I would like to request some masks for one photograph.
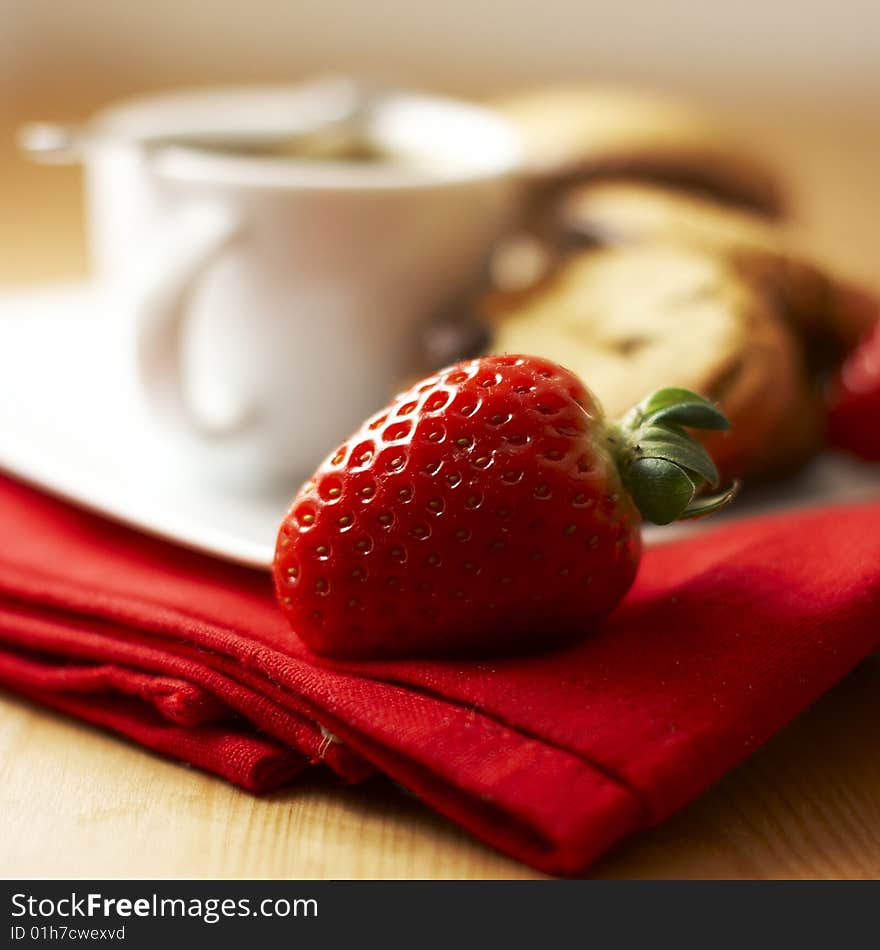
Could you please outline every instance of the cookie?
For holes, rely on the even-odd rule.
[[[643,183],[627,181],[610,181],[581,186],[564,195],[557,208],[557,241],[561,243],[574,239],[601,244],[639,244],[675,241],[709,249],[724,255],[746,278],[756,283],[792,324],[814,354],[831,358],[855,344],[875,322],[880,306],[873,294],[822,265],[803,249],[792,232],[753,213],[728,207],[715,201]]]
[[[527,292],[489,296],[483,306],[493,330],[491,352],[529,353],[554,359],[579,374],[614,418],[651,391],[667,385],[690,388],[718,402],[731,422],[731,432],[711,435],[706,441],[726,478],[765,476],[794,467],[810,455],[818,443],[819,413],[813,387],[804,368],[800,345],[766,299],[719,255],[688,246],[671,244],[584,251],[574,256],[550,276]]]
[[[700,110],[675,99],[649,92],[582,85],[564,85],[541,88],[496,100],[492,104],[520,130],[526,153],[525,174],[536,190],[538,205],[548,192],[554,193],[578,181],[621,175],[674,185],[772,216],[781,214],[784,206],[782,190],[773,172],[746,153],[724,128]]]

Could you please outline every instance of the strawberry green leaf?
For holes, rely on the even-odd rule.
[[[684,470],[677,465],[662,458],[642,458],[632,463],[627,473],[625,484],[642,514],[647,520],[659,525],[669,524],[681,516],[691,502],[696,492],[696,486]]]
[[[646,458],[663,458],[678,465],[709,483],[712,487],[717,487],[719,479],[717,468],[705,448],[685,432],[671,427],[659,426],[645,426],[640,431],[638,443],[634,450],[636,454]]]
[[[641,402],[637,407],[644,424],[664,422],[702,429],[724,430],[730,427],[727,419],[717,406],[703,397],[686,389],[678,388],[666,388],[656,392]]]
[[[687,520],[701,517],[726,507],[739,491],[740,483],[736,480],[729,488],[722,492],[713,495],[696,498],[688,505],[680,516],[680,520]]]
[[[710,497],[698,497],[705,484],[718,487],[719,473],[710,455],[687,429],[721,430],[728,428],[727,420],[719,408],[698,394],[677,387],[658,390],[633,407],[609,434],[609,445],[615,457],[623,482],[645,519],[660,524],[667,524],[679,518],[692,518],[717,510],[730,502],[737,491],[735,486]]]

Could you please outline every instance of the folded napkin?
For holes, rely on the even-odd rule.
[[[548,654],[482,662],[418,661],[332,664],[308,655],[275,609],[268,576],[182,550],[59,503],[9,480],[0,479],[0,683],[39,702],[124,734],[140,744],[211,771],[253,792],[268,791],[293,780],[307,766],[321,764],[353,782],[378,769],[493,846],[548,872],[576,873],[625,836],[660,822],[718,779],[880,645],[880,504],[839,507],[742,521],[647,550],[636,587],[600,633],[578,645]]]

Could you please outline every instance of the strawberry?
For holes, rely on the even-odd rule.
[[[714,405],[687,390],[661,390],[635,407],[619,425],[608,425],[596,400],[575,375],[551,361],[527,356],[492,356],[461,363],[420,382],[371,419],[323,463],[297,495],[279,530],[273,574],[280,604],[293,629],[314,652],[334,657],[483,653],[542,646],[584,635],[615,607],[634,581],[640,555],[641,516],[660,523],[713,511],[731,499],[732,491],[701,501],[696,495],[705,484],[717,484],[716,469],[706,452],[681,426],[724,429],[728,423]]]
[[[874,329],[860,345],[855,348],[844,362],[830,389],[828,423],[828,437],[832,445],[872,461],[880,461],[880,320]]]

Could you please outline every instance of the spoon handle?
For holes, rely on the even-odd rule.
[[[308,152],[313,138],[318,145],[327,133],[355,135],[377,91],[366,84],[342,75],[316,78],[299,88],[291,111],[283,116],[274,111],[269,120],[247,123],[250,127],[218,125],[213,115],[193,122],[191,127],[144,134],[133,139],[136,144],[153,149],[164,146],[226,147],[230,142],[242,146],[265,146],[302,141]],[[81,126],[47,122],[32,122],[20,127],[17,137],[18,147],[35,161],[46,164],[69,164],[82,160],[86,148],[113,139],[113,133]]]
[[[45,164],[71,164],[80,160],[82,152],[83,130],[78,126],[52,123],[33,122],[23,125],[17,132],[17,144],[20,149],[35,161]]]

